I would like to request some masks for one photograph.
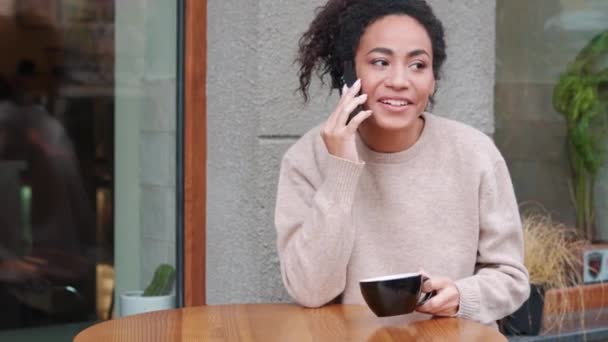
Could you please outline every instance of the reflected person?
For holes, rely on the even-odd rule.
[[[44,311],[28,292],[33,286],[39,290],[41,285],[49,291],[69,285],[80,292],[91,290],[86,278],[93,268],[89,260],[91,240],[89,232],[95,226],[94,216],[84,189],[72,144],[60,122],[53,117],[40,105],[19,103],[15,98],[18,91],[11,88],[9,82],[3,81],[3,93],[0,99],[0,164],[3,169],[17,165],[19,169],[14,172],[3,172],[2,175],[12,175],[10,179],[2,179],[3,183],[12,184],[9,188],[17,190],[3,195],[23,202],[30,210],[26,213],[0,208],[0,232],[4,238],[0,241],[0,288],[5,304],[9,297],[5,297],[8,291],[25,306],[20,311],[34,309],[38,312]],[[31,196],[24,198],[21,191],[25,188],[31,189]],[[72,303],[65,302],[62,306],[69,307]],[[26,314],[29,320],[34,314]]]

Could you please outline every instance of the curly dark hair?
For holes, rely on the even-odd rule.
[[[407,15],[417,20],[426,30],[431,40],[433,59],[433,73],[436,80],[440,80],[440,70],[446,58],[446,48],[443,25],[434,14],[431,7],[423,0],[329,0],[325,5],[316,9],[316,15],[309,28],[302,36],[299,41],[299,49],[295,62],[301,65],[298,73],[300,85],[298,89],[302,94],[306,102],[309,98],[308,89],[314,71],[323,83],[325,75],[329,73],[331,78],[331,88],[338,88],[342,86],[341,78],[344,61],[353,60],[361,37],[368,26],[377,20],[388,15]]]

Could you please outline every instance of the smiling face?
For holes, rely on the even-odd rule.
[[[367,125],[373,124],[379,128],[389,130],[407,130],[415,126],[419,115],[424,111],[435,88],[435,81],[432,66],[432,47],[430,38],[423,26],[417,20],[405,15],[389,15],[377,20],[367,27],[361,38],[355,56],[357,76],[362,80],[362,93],[369,95],[365,107],[373,111],[373,115],[362,124]]]

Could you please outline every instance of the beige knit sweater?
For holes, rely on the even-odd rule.
[[[357,147],[362,163],[355,163],[329,155],[317,127],[306,134],[288,150],[282,161],[275,215],[278,248],[283,282],[289,294],[300,304],[310,307],[322,306],[339,296],[344,304],[365,304],[359,289],[359,279],[391,274],[414,272],[423,269],[432,276],[446,276],[455,280],[460,296],[459,316],[489,324],[513,312],[522,304],[529,294],[528,272],[523,265],[523,245],[521,223],[511,181],[505,161],[490,138],[469,126],[425,112],[425,127],[417,142],[405,151],[387,154],[372,151],[357,137]],[[429,317],[416,313],[399,317],[405,321]]]

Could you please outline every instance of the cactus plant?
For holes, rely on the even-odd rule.
[[[175,270],[172,265],[164,264],[160,264],[156,269],[152,280],[145,290],[142,296],[158,296],[167,295],[172,291],[173,284],[175,277]]]

